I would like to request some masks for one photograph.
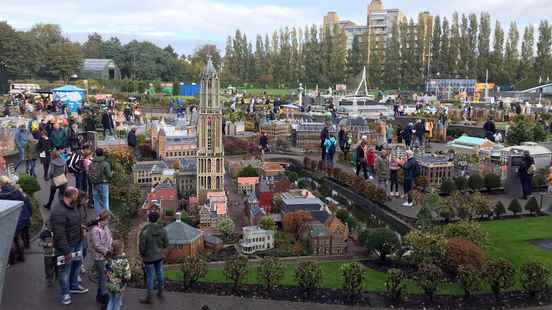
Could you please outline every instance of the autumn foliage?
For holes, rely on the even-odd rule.
[[[286,213],[284,216],[282,221],[283,223],[283,228],[285,232],[292,233],[296,233],[299,227],[304,223],[309,221],[313,219],[311,214],[305,211],[296,211],[298,212],[294,212]]]

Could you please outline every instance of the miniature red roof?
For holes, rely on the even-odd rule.
[[[248,185],[250,186],[255,185],[259,182],[259,178],[257,177],[238,177],[237,181],[239,185]]]

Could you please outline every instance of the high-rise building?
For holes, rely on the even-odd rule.
[[[204,200],[209,192],[224,192],[224,149],[222,139],[222,107],[219,100],[219,79],[215,68],[210,57],[209,57],[201,79],[200,103],[199,108],[198,131],[197,168],[197,194],[199,198]]]
[[[323,28],[330,27],[331,30],[335,25],[337,25],[339,22],[339,18],[336,12],[334,11],[329,11],[323,18]]]
[[[368,30],[368,27],[364,25],[357,25],[357,24],[353,22],[348,20],[343,20],[345,21],[340,21],[338,24],[344,31],[347,38],[347,50],[351,50],[352,48],[353,41],[356,35],[357,36],[362,36],[366,34]]]
[[[368,50],[367,55],[369,60],[371,51],[376,50],[384,50],[388,38],[390,38],[394,27],[399,27],[400,23],[408,21],[405,15],[400,9],[385,9],[381,0],[373,0],[368,7],[367,26],[368,28],[366,41],[368,42]]]

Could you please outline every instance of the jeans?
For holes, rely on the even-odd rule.
[[[48,179],[47,178],[50,164],[50,158],[48,154],[46,157],[47,158],[41,158],[42,166],[43,164],[44,176],[44,180]]]
[[[109,301],[106,310],[118,310],[121,308],[122,302],[122,293],[116,294],[110,293],[109,296]]]
[[[94,260],[94,264],[96,271],[96,278],[98,287],[97,292],[97,296],[103,296],[108,294],[108,292],[106,286],[107,282],[106,271],[106,261],[104,260]]]
[[[412,200],[410,193],[411,190],[413,185],[413,180],[411,179],[406,179],[405,177],[404,182],[404,193],[408,195],[407,201],[410,203]]]
[[[75,172],[73,173],[75,180],[76,185],[75,183],[76,188],[80,190],[81,191],[86,191],[86,184],[85,173],[83,172]]]
[[[390,191],[393,192],[398,192],[398,170],[390,170]]]
[[[326,159],[325,157],[326,167],[328,167],[329,168],[334,166],[335,165],[334,154],[332,153],[326,153]]]
[[[46,280],[51,281],[54,279],[56,271],[56,263],[57,261],[55,256],[44,256],[44,264],[45,274]]]
[[[532,194],[532,180],[531,176],[526,176],[528,177],[520,177],[521,185],[522,185],[523,199],[525,199]]]
[[[164,260],[158,260],[160,261],[149,263],[145,263],[145,267],[146,285],[147,290],[151,292],[154,288],[154,280],[153,278],[155,273],[157,280],[157,288],[162,290],[164,287],[163,261]]]
[[[82,261],[80,257],[72,259],[69,263],[64,264],[58,267],[59,284],[61,289],[62,295],[68,295],[71,289],[78,289],[79,287],[78,277],[81,269]],[[81,250],[81,243],[79,243],[70,247],[71,252],[76,252]],[[58,252],[57,255],[63,255]]]
[[[358,160],[356,166],[356,175],[359,176],[361,168],[363,171],[364,175],[364,179],[368,179],[367,168],[366,162],[364,161]]]
[[[25,162],[25,149],[23,148],[17,147],[18,153],[18,161],[14,169],[15,171],[16,173],[17,171],[17,170],[22,163]]]
[[[112,128],[107,128],[109,129],[103,129],[103,132],[104,138],[107,137],[106,132],[109,132],[110,137],[111,136],[113,135],[113,131]]]
[[[93,190],[92,194],[93,194],[94,207],[98,215],[104,210],[106,210],[110,211],[109,204],[109,184],[107,183],[102,183],[98,184],[94,184],[93,186]]]
[[[26,170],[27,174],[31,175],[36,177],[35,169],[36,165],[36,159],[29,159],[27,160],[26,161]]]

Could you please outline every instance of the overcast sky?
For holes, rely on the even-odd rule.
[[[161,46],[171,45],[180,53],[190,53],[196,46],[206,43],[215,43],[223,50],[226,37],[237,29],[245,31],[250,39],[257,33],[269,33],[283,25],[293,25],[302,26],[315,23],[320,24],[323,16],[328,11],[336,11],[341,19],[348,19],[360,23],[366,23],[366,10],[369,1],[349,0],[154,0],[150,1],[122,0],[1,0],[0,9],[0,18],[20,30],[28,30],[34,23],[43,22],[59,24],[68,37],[84,42],[88,33],[98,32],[106,38],[116,35],[124,42],[134,39],[152,41]],[[412,18],[422,11],[429,11],[433,14],[450,16],[455,10],[461,13],[478,13],[484,10],[490,12],[493,19],[500,19],[505,29],[510,21],[517,20],[521,26],[531,23],[536,24],[542,19],[552,17],[552,0],[383,0],[385,8],[399,8]]]

